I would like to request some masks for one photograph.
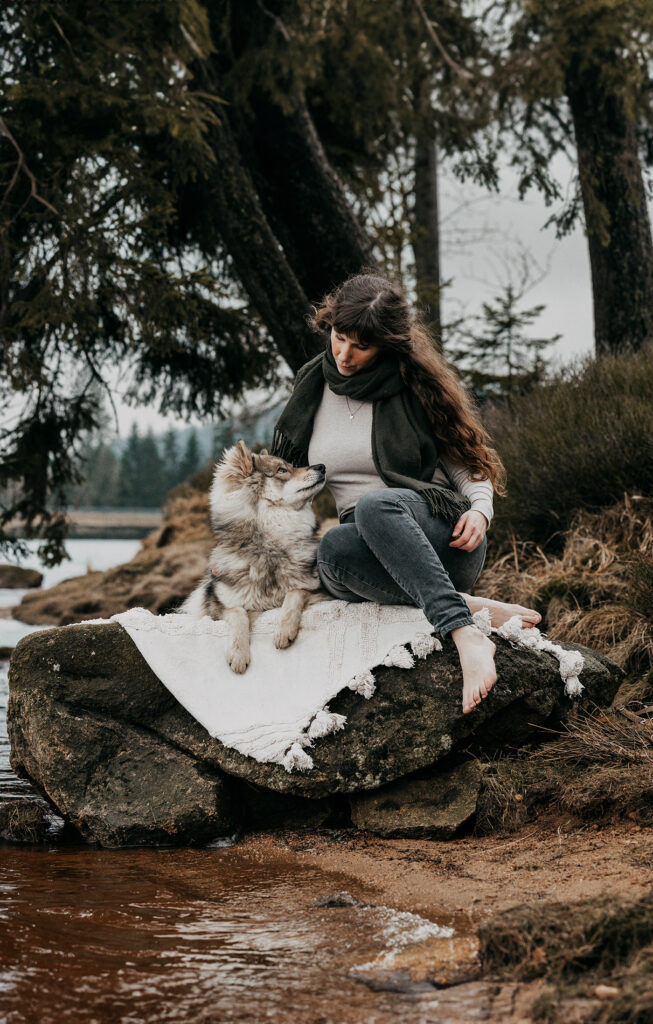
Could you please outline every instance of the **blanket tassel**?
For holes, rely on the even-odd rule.
[[[406,647],[399,645],[394,645],[388,652],[383,661],[383,665],[391,667],[396,667],[406,669],[412,669],[415,663],[413,657]]]
[[[307,770],[313,767],[313,759],[303,749],[299,743],[295,742],[284,756],[282,764],[286,771],[291,772],[295,769],[302,770]]]
[[[414,655],[421,659],[425,659],[428,655],[434,651],[442,651],[442,644],[440,640],[432,634],[428,634],[423,632],[418,632],[413,638],[410,645]]]
[[[344,728],[346,721],[346,716],[331,712],[326,707],[318,712],[315,716],[308,730],[308,734],[311,739],[316,739]]]
[[[570,697],[579,697],[585,688],[580,681],[579,675],[584,665],[583,655],[578,651],[566,649],[543,636],[536,627],[523,627],[521,617],[514,615],[494,631],[510,642],[512,646],[522,646],[535,650],[541,650],[550,653],[558,660],[560,674],[565,684],[565,694]],[[483,608],[472,616],[479,628],[488,636],[493,631],[490,622],[489,609]]]
[[[358,693],[367,699],[372,697],[376,689],[374,676],[370,670],[361,671],[351,679],[347,685],[352,690]]]

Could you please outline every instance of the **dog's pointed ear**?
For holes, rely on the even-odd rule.
[[[262,448],[258,454],[261,455],[267,456],[268,454],[268,450],[264,448],[263,450]]]
[[[250,476],[253,472],[253,464],[252,455],[245,443],[242,439],[237,442],[236,449],[237,460],[244,476]]]

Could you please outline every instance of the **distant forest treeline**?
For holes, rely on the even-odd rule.
[[[171,489],[186,479],[209,461],[218,459],[224,449],[242,437],[250,444],[267,444],[275,412],[273,408],[271,415],[252,417],[248,423],[227,421],[198,429],[171,430],[157,437],[150,430],[143,434],[134,423],[125,442],[121,442],[102,431],[89,434],[78,465],[84,480],[69,489],[67,497],[70,505],[86,507],[160,507]]]

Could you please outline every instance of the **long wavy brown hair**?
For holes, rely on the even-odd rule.
[[[427,329],[411,311],[403,291],[384,277],[371,273],[361,273],[351,277],[336,289],[324,297],[309,319],[310,326],[319,333],[329,332],[332,328],[361,342],[394,352],[399,357],[402,375],[406,385],[416,393],[428,414],[442,455],[469,468],[474,479],[489,478],[497,495],[505,495],[506,470],[481,421],[477,406],[456,372],[438,351]]]

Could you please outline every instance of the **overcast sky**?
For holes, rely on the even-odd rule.
[[[533,191],[522,201],[518,200],[514,173],[507,167],[502,176],[500,195],[489,194],[468,181],[462,185],[445,169],[441,176],[440,193],[442,232],[442,277],[452,282],[443,299],[443,319],[450,320],[461,313],[472,314],[480,312],[482,302],[498,294],[509,279],[518,284],[522,254],[529,253],[533,285],[524,299],[522,309],[542,304],[547,307],[530,332],[535,338],[562,335],[561,340],[547,350],[554,364],[566,363],[593,350],[593,327],[589,262],[586,240],[579,225],[569,237],[556,241],[554,227],[542,228],[554,208],[547,209],[540,195]],[[142,431],[150,427],[156,432],[187,425],[175,418],[164,418],[153,409],[133,409],[121,404],[118,393],[116,397],[121,435],[125,435],[135,420]],[[564,191],[570,185],[572,168],[561,158],[555,170]]]

